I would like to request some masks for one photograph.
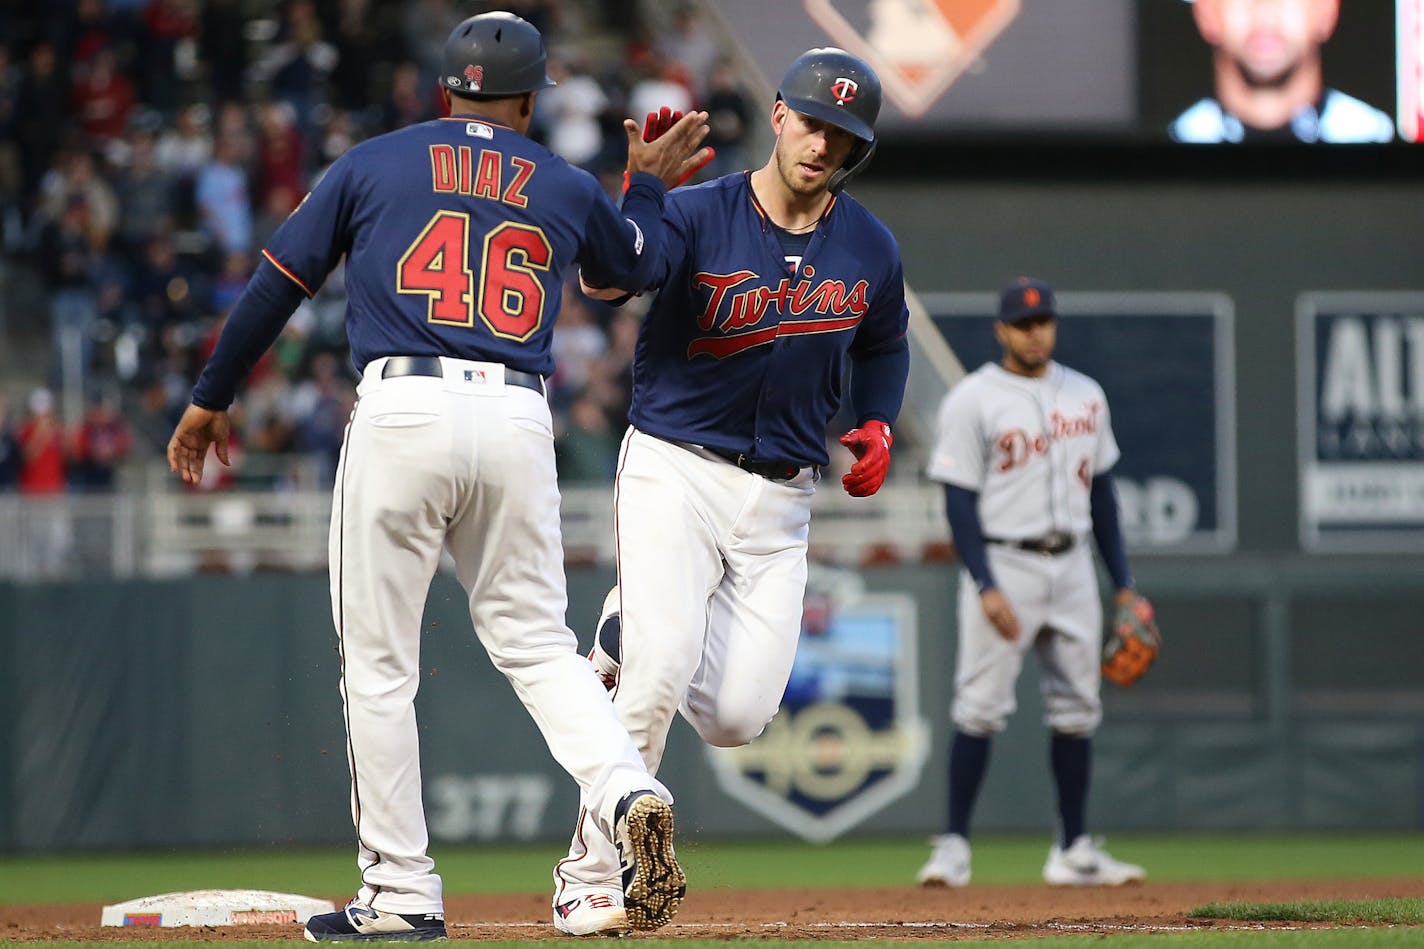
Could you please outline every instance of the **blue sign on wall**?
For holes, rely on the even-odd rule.
[[[1105,390],[1122,457],[1114,471],[1119,488],[1125,537],[1133,549],[1145,553],[1224,553],[1236,547],[1236,519],[1233,318],[1232,302],[1224,295],[1195,293],[1065,293],[1057,294],[1060,322],[1055,360],[1097,380]],[[998,298],[992,294],[922,294],[924,306],[968,372],[1001,357],[1001,351],[992,331]]]
[[[1298,437],[1300,492],[1300,540],[1307,550],[1382,552],[1424,550],[1424,293],[1303,293],[1297,304]]]

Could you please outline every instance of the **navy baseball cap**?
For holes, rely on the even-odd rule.
[[[998,319],[1004,322],[1014,322],[1036,316],[1057,317],[1053,288],[1047,282],[1033,278],[1022,276],[1015,279],[1001,291]]]

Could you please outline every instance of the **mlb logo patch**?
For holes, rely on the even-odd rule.
[[[477,382],[482,383],[487,381],[486,373],[482,370],[476,369],[466,369],[464,372],[464,379],[468,382]]]

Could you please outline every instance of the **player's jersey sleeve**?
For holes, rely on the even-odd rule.
[[[865,356],[894,347],[905,335],[908,327],[909,313],[905,297],[905,283],[898,245],[882,226],[881,231],[888,246],[880,255],[891,262],[878,282],[878,290],[866,315],[858,329],[850,351],[855,355]]]
[[[1120,458],[1120,450],[1111,425],[1110,413],[1106,397],[1101,388],[1095,386],[1100,407],[1099,414],[1098,438],[1095,447],[1093,462],[1093,472],[1095,476],[1110,471]]]
[[[928,478],[978,492],[984,487],[987,449],[976,386],[968,378],[952,388],[941,403],[938,414],[936,438],[926,469]]]
[[[642,290],[655,274],[662,272],[664,265],[665,226],[664,219],[665,190],[659,180],[650,174],[638,173],[633,175],[621,209],[617,208],[600,189],[591,203],[577,256],[585,279],[591,286],[612,287],[628,290]]]
[[[350,250],[354,201],[356,189],[354,149],[335,161],[301,204],[277,230],[263,254],[288,277],[298,284],[309,297],[315,294],[342,256]]]

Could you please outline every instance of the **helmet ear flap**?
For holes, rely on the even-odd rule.
[[[830,194],[839,194],[852,178],[866,167],[871,160],[876,150],[877,144],[876,140],[865,141],[861,139],[852,149],[843,165],[830,176],[827,187]]]

